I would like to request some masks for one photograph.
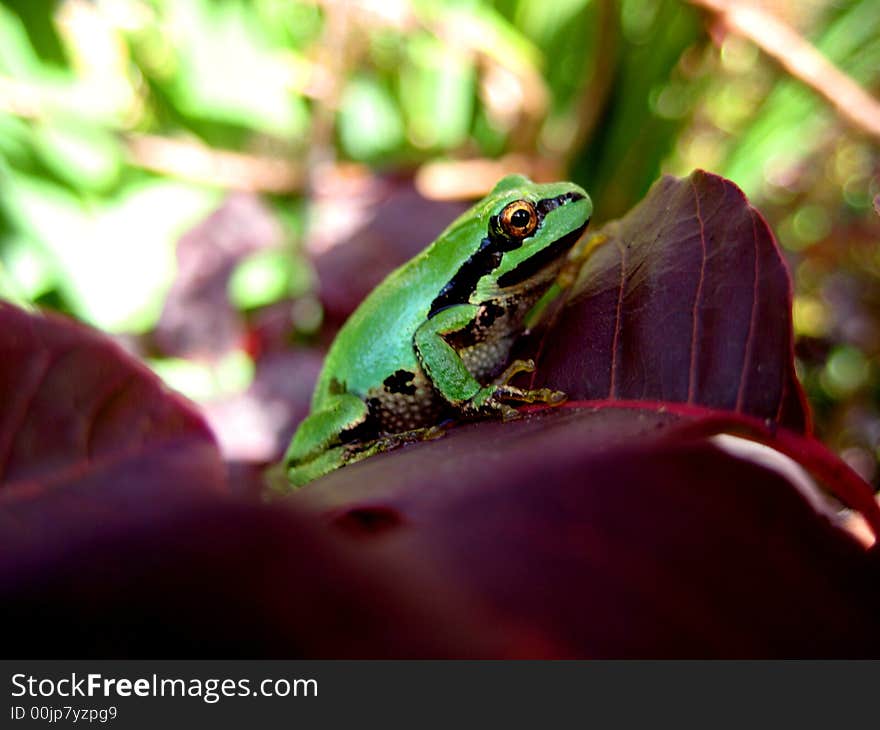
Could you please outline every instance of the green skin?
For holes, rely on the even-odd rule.
[[[523,330],[526,315],[554,281],[593,212],[591,201],[583,190],[572,183],[535,184],[520,175],[503,178],[490,194],[453,222],[429,247],[389,275],[362,303],[339,332],[328,353],[313,396],[310,415],[299,425],[284,459],[291,485],[299,487],[337,468],[408,441],[431,438],[445,419],[517,415],[509,403],[562,402],[564,394],[548,390],[524,390],[507,384],[515,373],[534,369],[531,362],[516,361],[505,369],[512,345]],[[529,201],[538,213],[537,229],[524,238],[508,235],[499,223],[501,211],[514,201]]]

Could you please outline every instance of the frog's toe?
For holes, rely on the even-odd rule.
[[[520,418],[520,412],[515,408],[506,404],[499,404],[499,409],[501,413],[502,421],[507,422]]]
[[[567,399],[567,394],[562,391],[554,391],[547,389],[541,389],[546,392],[546,397],[544,397],[542,401],[550,405],[558,405],[564,403]]]
[[[512,362],[507,367],[495,381],[499,385],[507,385],[513,377],[520,373],[530,373],[535,371],[535,364],[532,359],[524,360],[517,359]]]
[[[423,434],[421,435],[420,440],[435,440],[444,437],[448,428],[443,424],[430,426],[423,430]]]
[[[549,405],[558,405],[565,401],[567,397],[565,393],[561,391],[556,391],[546,388],[531,390],[522,389],[506,385],[497,387],[496,396],[502,399],[524,403],[545,403]]]
[[[327,450],[310,460],[302,462],[290,467],[287,472],[288,480],[292,488],[299,488],[329,473],[345,463],[346,446],[339,446]]]

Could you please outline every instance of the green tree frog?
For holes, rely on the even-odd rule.
[[[584,190],[571,182],[536,184],[521,175],[504,177],[489,194],[453,222],[431,245],[392,273],[370,293],[339,331],[328,353],[312,398],[311,413],[299,426],[286,453],[285,464],[291,485],[301,486],[333,470],[408,441],[432,437],[446,419],[497,415],[505,418],[517,415],[510,403],[561,403],[566,395],[549,389],[527,390],[508,385],[513,374],[534,369],[530,360],[507,363],[512,346],[523,330],[527,313],[552,285],[576,242],[584,233],[592,212],[592,203]]]

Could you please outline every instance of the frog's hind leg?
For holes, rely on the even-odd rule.
[[[349,447],[344,442],[344,434],[355,429],[367,420],[369,413],[367,405],[359,398],[350,394],[335,396],[328,407],[311,413],[300,425],[284,457],[284,462],[287,467],[289,479],[294,486],[300,486],[331,471],[345,462],[345,452]]]
[[[398,433],[381,434],[367,440],[352,437],[367,421],[370,409],[362,400],[352,395],[343,395],[333,401],[333,407],[313,413],[302,422],[285,456],[288,478],[293,487],[300,487],[340,467],[360,461],[375,454],[395,448],[403,444],[439,438],[446,432],[442,425],[434,425]]]
[[[534,361],[517,359],[511,362],[506,368],[493,382],[496,388],[495,394],[499,400],[497,407],[504,421],[513,420],[519,417],[519,411],[501,400],[506,399],[522,403],[530,403],[541,402],[550,405],[559,405],[567,399],[565,393],[545,388],[537,390],[527,390],[509,385],[510,381],[519,373],[532,373],[535,369]]]
[[[404,432],[382,434],[376,438],[365,442],[353,442],[347,445],[343,458],[343,463],[347,465],[360,461],[374,455],[395,449],[406,444],[437,439],[445,434],[446,428],[441,424],[409,430]]]
[[[313,412],[300,424],[285,456],[285,462],[292,465],[312,459],[335,444],[340,443],[342,434],[355,428],[366,421],[369,414],[368,408],[362,399],[350,394],[343,394],[334,397],[327,407]]]
[[[439,438],[445,434],[445,429],[441,424],[400,433],[385,434],[366,442],[351,442],[326,450],[307,462],[291,468],[288,472],[288,479],[294,487],[300,487],[340,467],[352,464],[379,453],[394,449],[405,444]]]
[[[343,445],[325,450],[310,460],[289,467],[287,473],[289,484],[296,488],[301,487],[318,478],[327,474],[346,463],[345,454],[347,447]]]

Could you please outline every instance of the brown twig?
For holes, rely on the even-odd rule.
[[[259,192],[284,193],[298,190],[303,185],[303,175],[300,167],[282,159],[250,155],[213,149],[194,141],[173,139],[151,135],[128,135],[124,137],[130,162],[142,168],[195,182],[229,189]]]
[[[481,197],[491,190],[500,177],[513,173],[523,174],[537,181],[550,181],[559,179],[562,174],[561,162],[541,157],[513,154],[509,154],[499,159],[475,158],[447,161],[436,161],[423,164],[416,173],[415,184],[420,193],[427,198],[438,200],[461,200]]]
[[[833,106],[841,117],[860,129],[880,139],[880,103],[792,28],[772,15],[747,3],[724,0],[689,0],[692,4],[706,8],[716,13],[727,28],[752,41],[766,53],[774,58],[794,77],[812,89]]]
[[[231,189],[258,192],[284,193],[302,189],[303,177],[301,167],[289,161],[281,159],[213,149],[195,141],[119,131],[119,137],[125,146],[130,163],[141,168],[195,182]],[[25,119],[39,121],[51,115],[50,111],[57,102],[51,95],[31,84],[0,76],[0,110]]]

